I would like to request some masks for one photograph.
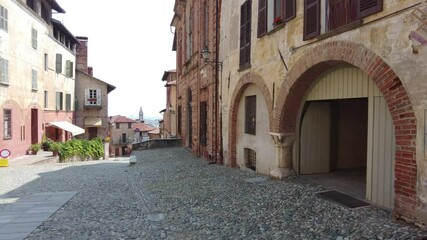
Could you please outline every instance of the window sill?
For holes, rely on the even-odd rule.
[[[8,87],[9,85],[9,83],[1,82],[0,81],[0,86],[4,86]]]
[[[282,29],[287,25],[284,23],[280,23],[282,24],[279,24],[275,26],[274,27],[273,29],[269,31],[266,35],[270,35],[273,34],[281,29]]]
[[[249,65],[243,65],[239,66],[238,72],[241,72],[251,68],[251,67],[250,63]]]
[[[13,138],[11,137],[4,137],[3,140],[11,140]]]
[[[328,32],[322,34],[317,37],[318,40],[323,40],[342,33],[348,31],[352,30],[359,27],[363,24],[363,20],[361,19],[359,19],[354,22],[343,26]]]
[[[32,88],[32,90],[33,92],[37,92],[39,90],[36,88]]]

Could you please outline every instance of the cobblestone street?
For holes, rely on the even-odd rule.
[[[132,152],[138,159],[137,165],[129,166],[128,160],[124,159],[62,164],[54,163],[35,165],[14,165],[0,170],[0,216],[13,206],[16,199],[32,194],[48,192],[76,192],[73,198],[29,235],[27,239],[397,239],[422,239],[427,233],[412,225],[393,220],[390,212],[371,206],[354,209],[350,209],[318,197],[316,193],[325,189],[320,186],[295,178],[284,181],[271,180],[262,175],[218,165],[209,164],[193,156],[183,148],[170,148]]]

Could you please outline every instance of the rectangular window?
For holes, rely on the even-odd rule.
[[[252,96],[246,96],[245,99],[245,133],[249,134],[256,135],[256,96],[254,95]]]
[[[192,56],[193,52],[193,15],[193,10],[192,8],[188,16],[187,21],[188,21],[187,26],[187,59],[188,59]]]
[[[200,143],[202,146],[206,146],[207,144],[207,116],[208,118],[207,111],[207,102],[201,102],[200,109]]]
[[[47,71],[48,71],[48,54],[45,53],[44,56],[44,70]]]
[[[382,11],[383,7],[383,0],[327,0],[329,1],[321,0],[304,0],[304,31],[303,40],[308,40],[318,36],[322,33],[326,33],[352,23],[357,22],[357,20],[378,12]]]
[[[122,133],[122,143],[125,144],[127,143],[127,137],[126,133]]]
[[[38,85],[37,82],[38,82],[37,75],[37,70],[33,69],[32,70],[32,90],[37,90]]]
[[[58,73],[62,73],[62,54],[56,54],[56,65],[55,72]]]
[[[44,108],[47,109],[48,107],[48,91],[44,91]]]
[[[181,106],[178,106],[178,117],[177,115],[178,119],[178,123],[176,124],[178,124],[177,129],[178,127],[178,134],[181,135],[181,120],[182,122],[181,118],[182,114]]]
[[[208,47],[209,43],[209,8],[208,1],[205,1],[204,4],[204,31],[203,38],[204,46],[202,47]]]
[[[63,93],[61,92],[56,92],[56,109],[57,111],[62,110],[63,110]]]
[[[0,4],[0,29],[2,29],[6,31],[8,31],[8,10],[2,6]]]
[[[101,90],[99,89],[85,89],[85,105],[88,106],[101,106]]]
[[[66,94],[66,111],[71,111],[71,94]]]
[[[0,83],[3,84],[9,84],[9,64],[7,59],[1,58],[0,59]]]
[[[3,112],[3,120],[4,130],[4,134],[3,138],[6,139],[11,139],[12,137],[12,113],[11,109],[4,109]]]
[[[253,150],[248,148],[244,148],[244,152],[245,164],[246,167],[254,171],[256,171],[256,152]]]
[[[120,123],[116,123],[116,125],[115,123],[116,129],[120,129]]]
[[[276,27],[281,25],[295,18],[296,14],[296,0],[260,0],[258,8],[258,37],[264,36],[267,32],[272,30]]]
[[[33,28],[32,29],[32,47],[35,49],[37,49],[37,30]]]
[[[239,59],[240,67],[249,67],[250,65],[250,61],[251,39],[251,0],[247,0],[241,7],[241,11],[240,32],[240,57]]]
[[[132,123],[128,123],[128,129],[131,129],[132,127]]]
[[[69,60],[67,60],[66,63],[66,76],[69,77],[73,77],[73,62],[72,62]]]

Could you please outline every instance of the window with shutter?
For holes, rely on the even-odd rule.
[[[98,89],[96,91],[96,104],[97,106],[101,106],[101,91],[102,90]]]
[[[2,29],[6,31],[8,31],[8,10],[2,6],[0,4],[0,29]]]
[[[32,90],[37,90],[37,70],[33,69],[32,70]]]
[[[258,24],[257,35],[258,37],[262,36],[267,33],[267,0],[259,0],[258,13]]]
[[[320,33],[320,0],[304,0],[304,33],[303,40],[308,40],[313,38],[319,35]]]
[[[206,146],[207,144],[207,106],[207,102],[201,102],[200,109],[200,143],[202,146]]]
[[[241,11],[240,42],[240,66],[242,67],[246,67],[250,66],[250,62],[251,34],[251,0],[247,0],[241,7]]]
[[[33,28],[32,31],[32,47],[35,49],[37,49],[37,30]]]
[[[10,109],[4,109],[3,112],[3,125],[4,127],[3,136],[4,134],[3,139],[11,139],[12,137],[12,110]]]
[[[8,64],[8,60],[3,58],[0,58],[0,83],[5,84],[9,84],[9,75]]]
[[[378,12],[382,11],[383,7],[383,0],[359,0],[357,9],[358,9],[358,18],[362,18]]]
[[[55,70],[57,70],[54,72],[58,73],[62,73],[62,54],[56,54],[56,66]]]
[[[284,7],[283,14],[284,14],[283,19],[287,22],[291,20],[296,17],[296,0],[284,0],[284,3],[282,3]]]
[[[71,94],[66,94],[66,111],[71,111]]]
[[[61,94],[60,92],[56,92],[56,108],[57,112],[59,109],[60,111],[62,107],[61,106],[61,101],[60,97],[61,99]]]
[[[249,134],[256,135],[256,95],[251,95],[253,96],[246,96],[245,99],[245,133]]]
[[[48,91],[44,91],[44,108],[46,108],[47,110],[48,106]]]

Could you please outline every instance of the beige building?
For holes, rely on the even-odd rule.
[[[166,109],[162,110],[163,116],[163,121],[161,129],[161,134],[162,138],[172,138],[177,137],[177,100],[176,77],[176,73],[175,69],[170,71],[165,71],[161,80],[165,82],[166,94]]]
[[[110,154],[114,154],[116,156],[125,156],[129,154],[132,149],[132,145],[135,141],[135,129],[134,125],[138,122],[129,118],[118,115],[109,117],[110,123],[110,134],[111,138],[110,145]]]
[[[112,85],[107,83],[97,78],[93,77],[93,68],[88,66],[88,37],[77,37],[80,43],[77,48],[77,54],[76,79],[75,90],[76,94],[75,99],[75,124],[85,129],[85,134],[79,136],[88,139],[92,139],[98,137],[103,139],[107,136],[109,136],[108,102],[108,94],[116,88]]]
[[[342,173],[343,179],[338,181],[347,181],[360,188],[361,198],[372,203],[392,210],[396,216],[422,224],[427,225],[427,80],[427,53],[425,35],[427,28],[423,20],[427,13],[426,2],[417,0],[384,1],[378,0],[311,1],[279,0],[224,0],[221,5],[220,52],[219,61],[223,62],[221,102],[222,109],[224,157],[227,165],[250,169],[279,178],[284,178],[292,174],[306,175]]]
[[[0,6],[0,73],[0,118],[2,122],[0,130],[0,149],[6,148],[11,150],[13,157],[25,154],[31,144],[40,142],[43,134],[56,141],[63,141],[69,139],[74,135],[82,133],[80,129],[71,124],[74,115],[74,107],[73,103],[75,78],[74,73],[75,51],[77,40],[60,22],[52,18],[52,12],[61,13],[65,12],[55,0],[37,0],[29,1],[17,0],[15,1],[1,1]]]

